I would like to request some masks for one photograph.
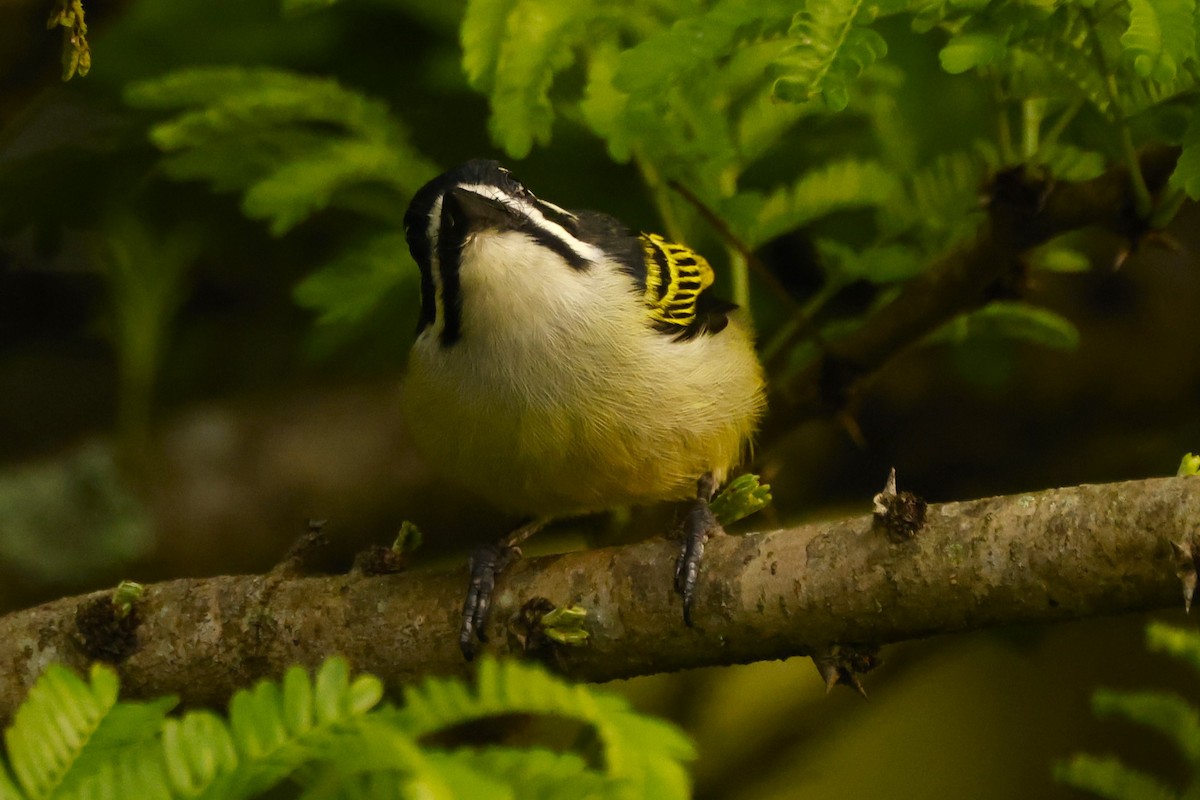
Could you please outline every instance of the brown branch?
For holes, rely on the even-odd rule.
[[[1137,241],[1146,224],[1133,213],[1129,172],[1123,168],[1116,168],[1093,180],[1075,183],[1035,179],[1015,171],[999,175],[993,186],[987,215],[972,240],[937,259],[921,275],[906,284],[894,300],[874,313],[861,327],[841,339],[825,343],[822,355],[813,365],[776,392],[761,440],[769,442],[804,420],[840,413],[864,380],[898,354],[956,316],[986,304],[991,286],[1019,270],[1021,258],[1028,250],[1070,231],[1096,226]],[[1178,148],[1162,148],[1146,152],[1141,159],[1143,177],[1153,192],[1164,188],[1178,158]]]
[[[707,665],[730,664],[813,653],[831,643],[879,644],[978,628],[1119,613],[1178,605],[1183,601],[1170,541],[1191,541],[1200,519],[1200,478],[1173,478],[1084,486],[929,507],[925,525],[913,540],[895,545],[864,516],[751,535],[718,537],[708,544],[693,628],[685,628],[671,578],[677,545],[664,539],[521,561],[500,581],[491,628],[494,650],[509,652],[520,648],[505,628],[525,603],[538,597],[587,607],[588,646],[558,650],[558,667],[579,680],[605,680]],[[394,686],[425,675],[467,672],[455,638],[465,581],[464,569],[416,571],[392,576],[293,577],[279,574],[174,581],[151,586],[137,608],[138,627],[113,626],[110,653],[137,644],[119,665],[127,698],[177,693],[190,703],[220,704],[233,690],[296,663],[313,665],[332,653],[346,654],[357,669],[372,671]],[[83,667],[81,621],[94,648],[106,629],[95,620],[96,594],[54,602],[0,618],[0,716],[9,717],[37,674],[52,660]]]

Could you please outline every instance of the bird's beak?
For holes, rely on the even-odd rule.
[[[512,227],[515,214],[511,208],[502,202],[460,187],[452,187],[443,194],[442,207],[442,225],[461,226],[466,230]]]

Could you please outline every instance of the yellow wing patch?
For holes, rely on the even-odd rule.
[[[687,246],[668,241],[658,234],[644,234],[640,237],[645,255],[646,267],[646,282],[644,296],[652,320],[666,330],[685,330],[695,322],[699,297],[714,281],[714,273],[707,260]]]

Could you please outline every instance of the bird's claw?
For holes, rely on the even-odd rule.
[[[469,559],[470,582],[462,613],[459,641],[460,648],[466,660],[471,661],[476,653],[475,640],[487,642],[486,628],[497,576],[522,554],[517,546],[502,542],[483,547],[475,551]]]
[[[708,499],[702,491],[700,496],[694,501],[685,520],[682,549],[676,563],[674,586],[676,591],[682,598],[684,623],[688,626],[692,626],[692,607],[705,545],[710,535],[723,530],[710,509]]]

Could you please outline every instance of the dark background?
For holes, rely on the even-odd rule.
[[[95,67],[85,79],[59,80],[60,34],[43,30],[48,3],[12,0],[0,6],[0,600],[6,610],[117,582],[268,570],[310,518],[328,519],[331,568],[343,567],[364,544],[388,542],[403,519],[416,521],[426,533],[423,562],[460,561],[469,547],[502,533],[510,522],[437,482],[409,449],[396,398],[417,304],[411,291],[397,291],[368,323],[348,333],[321,326],[292,299],[292,287],[332,252],[348,221],[324,214],[281,239],[239,214],[236,199],[199,185],[155,181],[145,118],[119,101],[125,83],[189,63],[271,63],[326,73],[385,100],[404,119],[421,150],[442,167],[476,156],[502,157],[486,138],[486,101],[468,89],[457,67],[458,3],[347,3],[330,12],[283,21],[272,4],[229,0],[88,3]],[[891,362],[868,388],[857,418],[865,442],[857,445],[834,420],[808,423],[791,439],[773,481],[776,504],[753,527],[866,512],[892,465],[906,487],[935,502],[1174,473],[1183,453],[1200,448],[1200,272],[1195,267],[1197,211],[1189,206],[1171,227],[1180,250],[1146,247],[1114,270],[1117,237],[1097,231],[1085,241],[1095,268],[1083,274],[1036,274],[1032,297],[1077,323],[1083,338],[1075,353],[991,340],[915,348]],[[1195,675],[1142,647],[1144,617],[1129,616],[935,639],[885,649],[884,665],[866,678],[870,703],[840,689],[828,697],[808,660],[699,671],[613,684],[645,710],[675,718],[697,739],[703,757],[695,770],[698,797],[1075,797],[1051,782],[1051,763],[1076,751],[1117,751],[1129,762],[1180,780],[1185,768],[1162,743],[1125,723],[1094,720],[1087,701],[1096,686],[1173,688],[1195,697]],[[198,231],[175,313],[163,330],[151,412],[134,455],[123,445],[111,289],[90,254],[98,221],[115,211]],[[561,205],[604,209],[649,230],[658,224],[633,168],[612,165],[597,139],[561,123],[553,144],[515,165],[533,190]],[[530,550],[578,546],[579,533],[564,529]],[[1180,611],[1161,616],[1191,626]]]

